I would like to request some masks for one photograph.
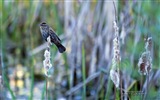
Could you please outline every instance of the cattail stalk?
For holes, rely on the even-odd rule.
[[[138,65],[139,69],[139,73],[142,75],[148,75],[152,68],[152,60],[151,56],[152,42],[152,38],[150,37],[146,39],[145,48],[145,50],[142,54],[139,60]]]
[[[121,81],[120,80],[120,70],[119,72],[121,58],[120,55],[120,47],[119,32],[119,27],[117,25],[116,21],[114,21],[114,26],[115,34],[115,38],[113,40],[113,54],[112,63],[112,67],[110,71],[110,75],[111,79],[113,82],[116,88],[119,88],[119,85]],[[122,90],[121,92],[121,97],[122,95]]]
[[[46,77],[46,100],[48,99],[48,78],[51,77],[50,73],[49,73],[51,68],[52,68],[51,60],[50,53],[51,55],[50,50],[50,45],[52,45],[50,35],[47,39],[47,48],[44,53],[44,58],[45,58],[43,62],[44,69]]]
[[[51,61],[50,58],[51,60],[50,53],[50,45],[52,45],[50,37],[50,35],[47,39],[47,44],[48,42],[47,47],[47,48],[44,53],[44,58],[45,58],[43,62],[43,63],[45,74],[47,77],[50,77],[50,73],[49,72],[52,67]]]
[[[152,37],[148,37],[146,40],[145,47],[145,51],[144,51],[139,59],[138,65],[139,69],[139,73],[142,75],[147,75],[147,79],[146,77],[147,83],[147,88],[145,92],[144,98],[144,100],[147,95],[148,90],[149,86],[149,74],[152,68],[152,59],[151,55],[152,43]]]

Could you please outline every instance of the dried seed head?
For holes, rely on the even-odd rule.
[[[51,70],[52,65],[50,59],[50,45],[52,45],[51,41],[50,36],[47,38],[48,46],[44,53],[44,58],[45,58],[43,62],[43,63],[45,74],[47,77],[50,77],[49,72],[50,68]]]
[[[113,26],[115,30],[115,32],[118,32],[119,30],[119,26],[118,28],[117,24],[115,20],[113,23]]]
[[[110,75],[111,79],[115,85],[117,89],[119,86],[120,81],[119,76],[119,70],[117,70],[111,69],[110,71]]]
[[[146,51],[151,51],[152,47],[152,37],[149,37],[146,41],[145,47]]]
[[[121,60],[120,53],[120,44],[119,37],[118,33],[119,29],[115,21],[114,22],[114,26],[113,26],[115,30],[115,38],[113,40],[113,52],[112,65],[112,69],[110,71],[110,75],[111,79],[115,85],[117,89],[119,86],[119,80],[120,82],[119,75],[119,64]]]
[[[152,60],[150,52],[152,47],[152,38],[150,37],[146,40],[145,47],[146,51],[142,53],[141,57],[139,59],[138,65],[140,74],[147,75],[149,75],[147,74],[151,71],[152,67]]]
[[[121,57],[120,57],[120,41],[119,40],[118,37],[115,37],[113,41],[113,60],[112,61],[116,61],[114,63],[119,63],[121,59]],[[112,63],[113,63],[113,62]]]
[[[50,35],[47,39],[48,44],[49,46],[52,45]]]
[[[46,58],[50,58],[50,51],[46,50],[45,49],[44,56]]]

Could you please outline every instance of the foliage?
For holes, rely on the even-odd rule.
[[[54,70],[52,73],[52,77],[48,79],[49,84],[48,93],[48,98],[52,100],[53,99],[63,98],[76,100],[74,99],[120,99],[120,91],[114,87],[113,83],[110,79],[109,73],[111,68],[111,62],[113,55],[113,42],[114,34],[113,23],[115,16],[115,10],[112,1],[106,0],[100,1],[96,0],[92,1],[68,1],[46,0],[38,2],[39,1],[25,1],[17,0],[13,2],[4,0],[0,2],[1,35],[0,39],[1,43],[1,63],[0,74],[3,78],[3,85],[2,92],[0,92],[0,98],[9,99],[44,99],[46,90],[45,84],[46,83],[43,66],[43,53],[46,45],[42,38],[40,32],[39,25],[43,20],[50,25],[55,31],[62,41],[62,43],[67,49],[65,53],[61,54],[59,53],[57,48],[53,44],[51,47],[51,53],[52,63]],[[128,91],[128,96],[124,95],[124,98],[136,99],[141,98],[143,90],[146,90],[147,86],[146,76],[140,75],[138,72],[138,60],[145,49],[144,45],[145,43],[144,39],[148,36],[151,36],[153,41],[153,48],[151,53],[152,57],[152,70],[150,75],[148,87],[150,91],[148,91],[147,98],[154,99],[160,99],[160,85],[160,41],[159,43],[160,35],[160,16],[159,1],[154,1],[149,0],[145,1],[124,1],[115,2],[117,10],[118,23],[121,43],[120,51],[121,59],[121,66],[120,66],[122,73],[122,88]],[[140,93],[137,96],[136,93]]]

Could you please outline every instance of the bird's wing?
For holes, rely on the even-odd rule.
[[[60,38],[58,37],[52,28],[48,29],[51,31],[49,32],[51,36],[51,37],[55,37],[61,42]]]

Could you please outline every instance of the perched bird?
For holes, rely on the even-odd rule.
[[[51,43],[54,43],[57,47],[60,53],[63,53],[66,49],[61,43],[61,41],[57,35],[56,34],[51,27],[48,26],[50,25],[48,25],[44,22],[43,21],[40,25],[40,29],[43,39],[47,41],[47,39],[50,35],[51,41]]]

